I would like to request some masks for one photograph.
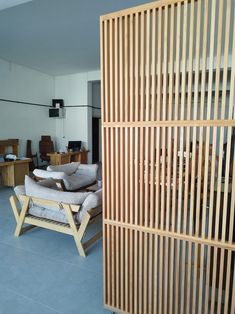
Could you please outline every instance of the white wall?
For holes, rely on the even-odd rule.
[[[14,102],[0,101],[0,139],[17,138],[20,140],[19,155],[24,157],[26,153],[26,139],[32,139],[32,149],[33,153],[38,152],[38,145],[41,135],[50,135],[54,137],[56,133],[56,121],[48,117],[48,107],[34,105],[36,104],[51,105],[51,100],[54,96],[54,78],[50,76],[19,65],[13,64],[0,59],[0,99],[10,100]],[[17,101],[24,102],[29,102],[34,104],[26,104],[17,103]]]
[[[89,150],[88,161],[91,162],[92,138],[92,108],[88,107],[92,105],[91,91],[89,82],[100,80],[100,71],[95,71],[91,72],[62,76],[57,76],[55,79],[55,98],[63,98],[66,109],[66,114],[65,119],[56,119],[56,140],[58,149],[64,151],[69,140],[81,140],[84,147]]]
[[[5,61],[0,59],[0,98],[6,101],[0,101],[0,139],[17,138],[20,140],[19,155],[24,157],[26,153],[26,143],[27,139],[32,139],[32,153],[38,152],[38,145],[41,135],[51,135],[56,144],[56,150],[64,151],[69,140],[81,140],[86,149],[90,150],[89,156],[89,162],[91,162],[92,151],[92,107],[92,89],[88,88],[90,82],[100,80],[100,71],[96,71],[71,75],[53,77],[28,68]],[[64,99],[66,114],[64,119],[53,119],[48,117],[48,108],[51,104],[51,98],[60,98]]]

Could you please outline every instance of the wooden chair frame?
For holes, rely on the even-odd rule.
[[[19,199],[22,205],[21,209],[18,206],[18,200],[16,196],[11,196],[10,199],[11,206],[16,220],[15,236],[18,237],[25,232],[35,227],[39,227],[44,228],[73,236],[76,246],[80,255],[84,257],[86,256],[85,250],[95,242],[102,236],[102,231],[97,232],[85,242],[83,242],[83,239],[87,230],[88,225],[93,223],[97,221],[102,217],[102,213],[101,208],[93,208],[87,211],[84,216],[81,224],[77,224],[73,216],[73,212],[78,212],[80,208],[80,205],[76,205],[60,203],[55,201],[51,201],[47,200],[23,195],[18,195]],[[29,208],[32,201],[35,205],[44,206],[49,206],[53,208],[64,209],[68,222],[67,224],[51,220],[50,219],[37,217],[29,214]],[[24,226],[25,223],[29,226]]]

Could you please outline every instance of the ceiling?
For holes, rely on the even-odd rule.
[[[24,2],[26,0],[7,0],[8,8],[1,6],[1,1],[6,3],[6,0],[0,0],[0,58],[52,75],[62,75],[95,70],[99,69],[99,17],[104,14],[145,3],[150,2],[150,0],[36,0]]]

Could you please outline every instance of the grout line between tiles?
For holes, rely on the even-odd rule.
[[[32,298],[27,296],[27,295],[22,294],[13,289],[8,287],[7,288],[3,287],[0,283],[0,287],[1,286],[5,289],[24,299],[26,299],[33,302],[37,304],[39,304],[46,308],[55,312],[56,313],[60,314],[64,314],[64,312],[60,312],[57,310],[51,307],[46,304],[36,300]]]

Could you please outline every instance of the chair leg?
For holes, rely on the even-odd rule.
[[[11,196],[10,198],[10,202],[12,209],[16,222],[17,223],[18,223],[20,214],[19,215],[19,211],[17,207],[17,200],[16,196]]]
[[[83,244],[82,245],[82,240],[85,235],[87,228],[88,225],[90,220],[90,216],[87,212],[84,216],[79,228],[77,232],[76,236],[81,244],[82,246],[83,252],[84,250],[84,256],[83,254],[84,258],[86,256],[85,252],[85,248]]]
[[[77,233],[73,235],[76,246],[80,255],[80,256],[85,257],[86,257],[86,254],[80,239],[79,238],[77,234]]]
[[[82,239],[83,237],[87,226],[90,218],[87,221],[87,218],[83,220],[78,230],[76,224],[77,223],[75,223],[70,206],[71,205],[65,204],[63,204],[63,207],[66,213],[68,221],[73,232],[73,235],[76,246],[80,255],[81,256],[85,257],[86,256],[84,248],[82,244]],[[89,217],[89,214],[88,215]]]
[[[27,198],[29,197],[25,198],[25,200],[23,204],[22,209],[20,213],[19,217],[15,231],[15,236],[18,237],[21,233],[25,218],[27,210],[28,210],[29,204],[29,198]]]

